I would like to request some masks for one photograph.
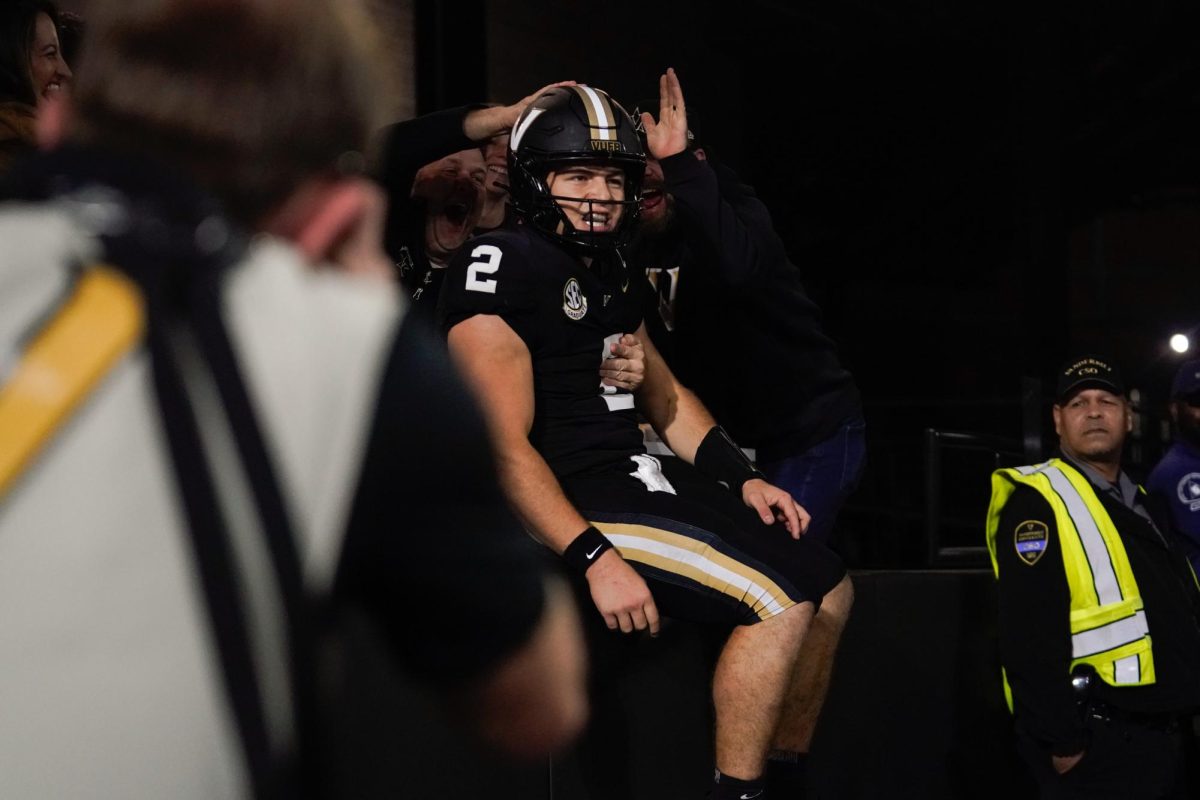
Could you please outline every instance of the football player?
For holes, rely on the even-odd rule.
[[[491,423],[505,490],[528,528],[584,579],[598,611],[611,630],[658,632],[661,613],[730,629],[712,681],[717,719],[714,798],[765,797],[763,766],[770,749],[795,750],[792,727],[780,710],[795,705],[793,672],[807,631],[816,613],[845,619],[853,592],[836,555],[802,536],[809,515],[785,492],[766,482],[694,396],[676,380],[646,336],[641,317],[641,280],[627,267],[622,254],[637,221],[645,157],[630,117],[605,92],[586,86],[564,86],[542,93],[519,117],[510,136],[508,173],[511,201],[521,224],[475,238],[452,261],[441,293],[439,314],[453,353],[475,386]],[[645,347],[643,382],[634,391],[596,381],[596,365],[611,354],[611,344],[633,330]],[[660,461],[646,454],[637,420],[639,410],[681,460]]]

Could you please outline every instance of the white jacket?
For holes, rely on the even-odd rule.
[[[0,798],[24,798],[226,798],[246,795],[245,769],[214,650],[203,594],[199,586],[144,351],[136,348],[114,368],[0,501]],[[380,371],[404,306],[390,288],[307,267],[289,245],[266,238],[256,241],[223,287],[228,326],[298,535],[309,591],[328,592],[355,486]],[[185,356],[181,360],[234,544],[273,747],[282,751],[290,745],[291,717],[280,600],[231,437],[206,371]],[[20,347],[20,339],[60,302],[68,282],[68,264],[94,260],[99,246],[76,225],[75,209],[61,203],[0,206],[0,365]]]

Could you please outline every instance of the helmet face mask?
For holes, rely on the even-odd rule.
[[[630,240],[639,216],[645,158],[640,140],[627,113],[604,92],[584,86],[555,88],[541,95],[528,107],[514,127],[508,156],[510,195],[515,210],[534,228],[580,255],[590,255],[619,248]],[[551,193],[548,176],[579,168],[620,169],[624,174],[624,199],[583,198]],[[619,205],[620,215],[611,230],[596,231],[590,224],[581,229],[572,224],[564,205],[574,208],[578,216],[590,217],[591,212],[613,212]]]

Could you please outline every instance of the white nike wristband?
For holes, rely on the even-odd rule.
[[[562,555],[563,559],[572,570],[582,575],[595,563],[604,552],[613,548],[613,544],[596,527],[590,526],[580,534],[567,546]]]

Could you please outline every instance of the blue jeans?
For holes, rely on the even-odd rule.
[[[837,515],[846,499],[858,485],[865,463],[865,422],[860,418],[854,418],[844,424],[829,438],[798,454],[758,465],[771,483],[789,492],[795,500],[809,512],[812,518],[806,535],[822,543],[829,542]]]

